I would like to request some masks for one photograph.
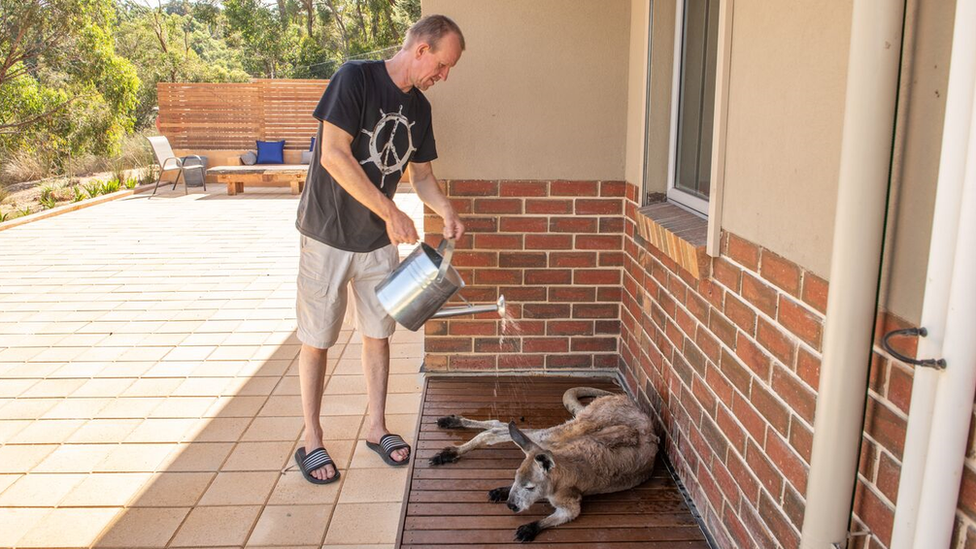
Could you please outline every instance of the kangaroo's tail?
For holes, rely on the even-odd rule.
[[[614,394],[607,391],[588,387],[578,387],[567,390],[563,396],[562,401],[567,410],[575,417],[585,406],[580,401],[581,398],[606,396]]]

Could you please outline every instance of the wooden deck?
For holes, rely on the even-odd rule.
[[[575,377],[438,377],[427,379],[413,467],[397,547],[403,549],[467,549],[509,547],[525,547],[563,549],[709,549],[704,536],[660,457],[654,477],[643,485],[625,492],[584,498],[581,515],[575,521],[543,532],[530,544],[521,544],[514,540],[515,528],[553,512],[548,503],[538,503],[526,512],[515,516],[503,503],[488,503],[487,490],[511,484],[524,453],[511,443],[471,452],[455,463],[432,468],[427,460],[445,446],[470,439],[477,431],[440,429],[435,423],[438,417],[457,413],[473,419],[515,420],[521,427],[536,428],[552,426],[571,417],[561,404],[562,393],[570,387],[589,386],[617,392],[621,389],[608,381]]]

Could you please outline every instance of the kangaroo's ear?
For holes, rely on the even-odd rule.
[[[516,426],[514,421],[509,422],[509,432],[512,439],[526,454],[536,449],[540,448],[521,431]]]
[[[544,452],[536,455],[535,459],[540,465],[544,471],[548,473],[554,466],[552,455],[548,452]]]

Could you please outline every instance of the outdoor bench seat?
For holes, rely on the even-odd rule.
[[[299,195],[302,191],[309,166],[300,164],[257,164],[255,165],[223,166],[212,167],[208,170],[208,174],[215,176],[217,181],[227,185],[227,195],[243,194],[245,185],[267,187],[290,187],[292,195]]]

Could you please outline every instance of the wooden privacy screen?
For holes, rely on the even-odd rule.
[[[161,83],[157,85],[159,108],[159,126],[161,133],[168,138],[173,149],[198,150],[231,150],[254,149],[256,140],[285,140],[287,149],[308,150],[310,138],[317,132],[317,123],[312,114],[327,85],[327,80],[258,79],[247,83]]]

